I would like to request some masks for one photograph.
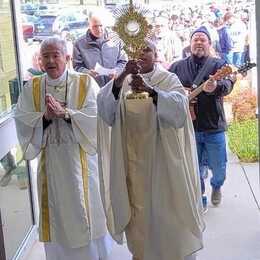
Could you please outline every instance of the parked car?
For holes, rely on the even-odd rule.
[[[37,21],[37,18],[31,15],[22,14],[21,17],[22,23],[22,27],[23,37],[26,42],[29,39],[34,37],[34,23],[38,22]]]
[[[57,16],[55,15],[40,15],[38,18],[37,23],[35,23],[34,28],[34,40],[37,41],[41,41],[48,37],[52,36],[53,34],[53,24]]]
[[[21,4],[21,13],[24,14],[30,15],[34,15],[36,8],[33,4],[27,3],[23,4]]]
[[[34,15],[37,16],[39,16],[47,14],[53,14],[52,9],[52,5],[37,4],[35,5],[36,9]]]
[[[113,2],[109,3],[108,4],[105,0],[105,8],[112,12],[116,9],[117,6],[116,3]]]
[[[31,23],[22,23],[22,30],[23,34],[23,38],[26,42],[28,39],[32,39],[33,37],[34,29],[34,25]]]
[[[67,13],[62,12],[55,20],[53,24],[53,32],[58,35],[65,39],[70,35],[70,37],[74,39],[74,40],[85,33],[88,25],[87,18],[87,16],[81,13],[77,12],[71,12]]]

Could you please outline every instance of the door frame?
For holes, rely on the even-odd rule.
[[[0,259],[2,260],[6,260],[5,250],[4,243],[3,229],[2,226],[3,226],[1,216],[1,208],[0,211]]]
[[[257,109],[257,115],[256,115],[258,119],[258,147],[260,150],[260,118],[259,114],[260,96],[260,29],[257,28],[260,28],[260,18],[258,14],[260,13],[260,1],[255,0],[255,10],[256,28],[256,54],[257,72],[257,81],[256,79],[257,85],[257,96],[258,100]],[[259,171],[259,190],[260,188],[260,169]],[[258,199],[260,199],[259,197]]]

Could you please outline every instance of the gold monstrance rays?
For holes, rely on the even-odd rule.
[[[145,16],[149,11],[143,7],[134,5],[132,0],[130,0],[129,6],[124,6],[115,10],[114,14],[116,21],[113,30],[116,34],[111,37],[116,41],[123,41],[123,47],[129,58],[133,59],[137,59],[139,56],[141,51],[145,46],[145,38],[149,37],[151,33],[151,27],[148,23]]]

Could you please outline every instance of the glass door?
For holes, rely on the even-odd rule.
[[[4,260],[6,259],[4,245],[4,241],[2,229],[2,225],[1,214],[1,209],[0,211],[0,259]]]
[[[24,240],[33,226],[34,220],[33,220],[27,162],[22,159],[22,153],[17,141],[15,125],[13,118],[12,119],[13,108],[17,101],[19,93],[19,85],[14,34],[13,33],[14,23],[11,9],[13,4],[11,0],[0,0],[0,144],[0,210],[1,214],[0,237],[0,254],[4,253],[7,260],[11,259],[16,255]],[[0,259],[6,259],[1,255]]]
[[[6,259],[11,259],[16,253],[22,242],[31,228],[33,223],[29,190],[28,173],[26,161],[22,160],[21,148],[17,145],[11,148],[0,160],[0,203],[2,218],[2,229],[4,240]]]

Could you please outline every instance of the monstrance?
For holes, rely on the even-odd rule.
[[[114,14],[116,19],[115,24],[113,30],[116,34],[116,38],[120,39],[123,43],[123,47],[125,51],[130,59],[138,59],[143,50],[146,46],[145,39],[151,35],[151,31],[152,27],[149,25],[145,15],[149,11],[144,8],[140,6],[134,5],[132,0],[130,2],[128,6],[117,9]],[[148,97],[148,93],[146,92],[139,93],[130,91],[132,92],[126,95],[126,99],[142,99]]]

